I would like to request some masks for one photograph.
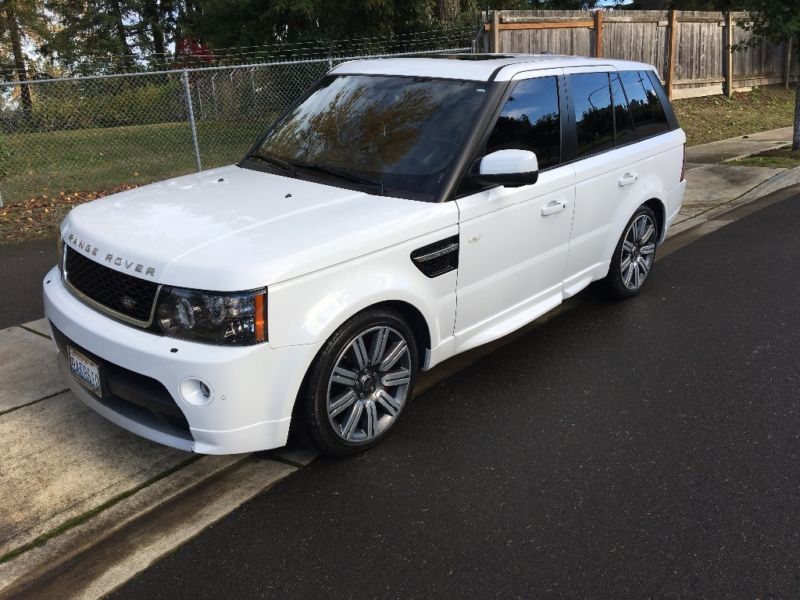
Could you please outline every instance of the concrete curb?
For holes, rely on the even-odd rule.
[[[26,553],[24,564],[13,561],[0,566],[0,599],[37,598],[97,598],[106,595],[154,562],[268,487],[297,470],[296,466],[250,455],[242,457],[216,457],[198,460],[180,470],[173,476],[165,478],[134,495],[128,503],[116,505],[42,546]]]
[[[678,222],[670,228],[670,237],[677,235],[692,228],[700,226],[708,221],[715,220],[720,216],[735,209],[786,188],[800,184],[800,166],[792,169],[781,171],[738,196],[732,199],[719,203],[713,204],[703,211]]]

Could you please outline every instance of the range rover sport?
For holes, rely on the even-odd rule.
[[[122,192],[74,208],[61,224],[60,262],[43,280],[45,305],[64,378],[81,401],[125,429],[173,447],[213,455],[282,447],[292,426],[305,428],[321,451],[338,456],[357,453],[381,441],[406,408],[419,373],[447,358],[515,331],[599,279],[616,298],[635,297],[649,277],[657,249],[682,204],[685,139],[653,67],[633,62],[548,55],[450,55],[434,57],[361,60],[337,65],[279,117],[239,163]]]

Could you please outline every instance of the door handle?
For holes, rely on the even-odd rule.
[[[554,214],[563,210],[567,207],[567,201],[552,201],[545,206],[541,208],[541,216],[548,216]]]
[[[627,172],[619,180],[619,186],[622,187],[633,184],[639,178],[635,173]]]

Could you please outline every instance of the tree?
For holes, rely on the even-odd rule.
[[[665,10],[669,9],[682,10],[711,11],[726,11],[743,10],[747,0],[635,0],[633,4],[622,6],[626,9],[647,10]]]
[[[174,44],[180,41],[180,28],[182,24],[192,23],[196,15],[195,0],[44,0],[47,11],[54,23],[54,28],[47,40],[40,47],[42,53],[58,61],[73,71],[89,71],[127,69],[151,64],[162,67],[167,63]],[[229,10],[236,6],[228,3]]]
[[[173,3],[169,0],[140,0],[140,45],[148,45],[148,41],[152,43],[151,50],[156,64],[163,65],[166,60],[167,36],[174,30]]]
[[[39,3],[34,0],[4,0],[0,6],[0,33],[2,37],[2,41],[10,47],[10,53],[13,58],[13,65],[15,73],[20,84],[20,100],[25,116],[30,115],[32,104],[30,89],[27,83],[29,79],[27,65],[28,58],[23,49],[23,44],[26,38],[31,38],[35,39],[47,31]]]
[[[97,58],[104,58],[110,61],[112,70],[117,62],[124,67],[129,67],[135,64],[134,54],[131,46],[129,26],[125,21],[131,19],[134,13],[130,0],[46,0],[46,8],[54,22],[54,29],[39,50],[45,55],[56,59],[71,70],[92,72],[97,70]]]
[[[778,43],[782,42],[787,43],[797,42],[798,33],[800,33],[800,2],[779,2],[775,0],[745,0],[752,20],[738,24],[752,31],[754,35],[754,44],[759,41],[768,40]],[[796,85],[793,140],[792,151],[800,150],[800,77]],[[800,53],[799,44],[794,43],[794,61],[800,59]]]
[[[439,20],[445,22],[454,20],[458,15],[460,10],[459,0],[437,0],[436,15]]]
[[[434,11],[438,0],[344,0],[334,3],[324,0],[276,0],[266,3],[261,0],[240,0],[234,3],[227,0],[198,0],[196,4],[198,9],[190,26],[191,33],[215,48],[240,47],[279,43],[316,42],[390,35],[415,30],[430,29],[435,22]]]

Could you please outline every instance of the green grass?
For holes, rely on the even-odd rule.
[[[695,145],[792,125],[795,98],[793,90],[787,90],[781,85],[756,88],[749,92],[737,92],[730,98],[720,95],[678,100],[672,103],[680,123],[687,135],[687,145]]]
[[[196,171],[190,127],[187,123],[166,123],[152,125],[8,135],[3,138],[13,155],[8,167],[9,175],[0,188],[7,203],[12,203],[46,194],[50,196],[65,193],[107,190],[123,184],[142,184]],[[236,162],[265,126],[265,122],[257,123],[200,122],[197,128],[204,169]]]
[[[732,164],[739,166],[750,166],[774,168],[794,168],[800,166],[800,151],[792,151],[789,146],[778,149],[765,151],[754,155],[732,161]]]

